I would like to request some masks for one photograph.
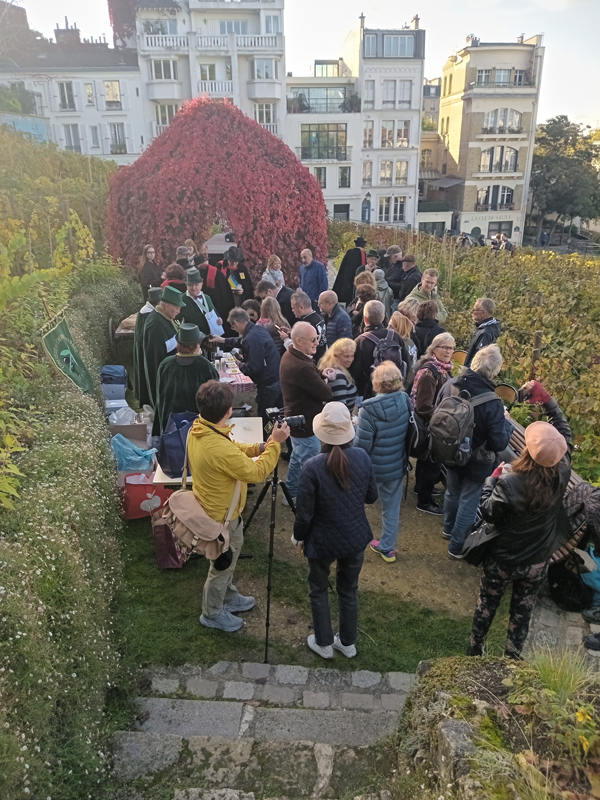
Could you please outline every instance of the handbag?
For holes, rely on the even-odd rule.
[[[185,455],[187,438],[190,428],[198,415],[188,412],[170,413],[165,431],[161,434],[157,459],[164,473],[171,478],[179,478],[182,474]]]
[[[411,400],[408,394],[406,396],[408,407],[410,413],[408,429],[405,440],[405,444],[407,459],[410,457],[423,460],[428,458],[431,448],[431,435],[428,428],[415,411]]]
[[[470,533],[463,544],[462,559],[473,566],[480,566],[487,554],[489,548],[489,544],[503,532],[502,528],[495,527],[482,520],[479,525]]]
[[[161,551],[167,552],[169,548],[162,543],[168,543],[168,531],[179,554],[180,567],[194,553],[201,555],[214,562],[229,551],[229,525],[241,493],[241,481],[236,481],[232,499],[224,521],[220,523],[209,517],[193,493],[187,489],[188,454],[186,441],[182,477],[182,488],[173,493],[164,507],[153,514],[152,521],[155,543],[160,542]],[[219,561],[224,570],[231,559],[224,558]],[[157,561],[160,569],[159,550],[157,546]]]

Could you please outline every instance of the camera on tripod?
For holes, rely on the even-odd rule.
[[[269,435],[275,426],[276,423],[282,424],[287,423],[290,429],[303,430],[306,423],[305,416],[301,415],[286,417],[283,409],[275,408],[267,408],[265,412],[270,422],[264,427]]]

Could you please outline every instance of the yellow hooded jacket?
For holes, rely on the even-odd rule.
[[[188,446],[188,457],[193,480],[193,492],[209,517],[219,522],[224,521],[233,496],[236,480],[243,482],[238,505],[233,514],[233,519],[240,515],[246,503],[247,483],[262,483],[272,471],[277,463],[280,453],[280,444],[273,441],[267,443],[263,455],[260,454],[260,444],[250,445],[234,441],[229,438],[232,426],[219,428],[199,417],[193,424],[189,435]],[[251,459],[259,455],[257,462]]]

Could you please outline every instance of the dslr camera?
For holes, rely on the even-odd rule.
[[[270,420],[266,427],[267,432],[270,434],[275,426],[275,424],[282,424],[287,423],[290,428],[300,430],[304,429],[306,421],[305,417],[301,415],[286,417],[283,409],[275,408],[266,408],[266,414]]]

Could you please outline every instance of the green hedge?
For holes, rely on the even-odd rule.
[[[28,408],[36,438],[17,463],[24,474],[14,511],[0,513],[0,796],[5,800],[27,797],[73,800],[104,797],[108,789],[106,701],[115,685],[126,680],[110,606],[122,579],[116,535],[119,527],[115,473],[100,397],[86,397],[55,373],[43,359],[37,362],[28,381],[15,381],[11,389],[20,408]],[[107,353],[107,318],[121,319],[141,306],[141,291],[113,269],[103,269],[108,277],[93,285],[87,280],[71,298],[67,316],[77,345],[92,374],[97,375]]]

